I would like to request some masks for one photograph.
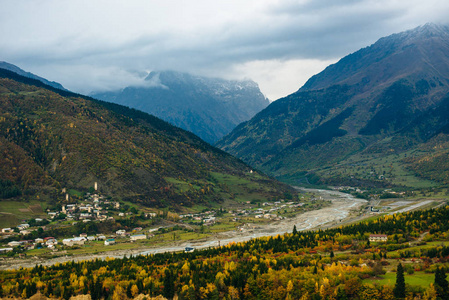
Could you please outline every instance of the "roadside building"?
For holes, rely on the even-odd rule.
[[[388,240],[388,236],[384,234],[370,234],[369,239],[370,242],[386,242]]]

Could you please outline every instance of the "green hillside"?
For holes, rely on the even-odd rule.
[[[449,130],[449,27],[427,24],[418,28],[383,38],[372,45],[347,56],[313,77],[297,92],[276,101],[249,121],[242,124],[216,144],[220,148],[280,179],[294,184],[311,183],[381,187],[400,187],[425,188],[447,185],[449,174],[445,158],[449,150],[447,142]]]
[[[33,199],[37,197],[54,202],[61,200],[61,189],[66,188],[85,193],[97,182],[102,193],[152,207],[163,207],[170,206],[178,208],[200,204],[208,206],[228,200],[243,201],[247,198],[278,198],[291,191],[289,187],[273,180],[258,172],[252,172],[249,166],[203,141],[193,134],[173,126],[151,115],[126,107],[55,89],[35,80],[26,78],[6,70],[0,70],[0,168],[2,191],[1,198]],[[222,181],[223,177],[233,177],[232,181]],[[251,189],[245,187],[251,182]]]

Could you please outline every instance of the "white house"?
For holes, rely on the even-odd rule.
[[[65,239],[63,240],[63,244],[67,246],[82,245],[84,245],[86,238],[82,237],[75,237],[73,238]]]
[[[93,216],[89,213],[81,213],[79,218],[82,219],[90,218]]]
[[[8,243],[8,246],[13,247],[15,247],[21,245],[22,243],[18,241],[12,241]]]
[[[31,226],[28,224],[21,224],[16,227],[20,230],[23,230],[28,228]]]
[[[55,238],[49,237],[51,238],[45,238],[44,241],[45,239],[45,243],[48,247],[49,246],[57,245],[58,243],[58,242]]]
[[[57,213],[58,212],[48,212],[48,216],[52,219],[56,217]]]
[[[132,235],[130,236],[130,240],[133,241],[144,239],[146,239],[147,238],[145,234],[138,234],[136,235]]]
[[[213,224],[214,224],[216,219],[214,218],[216,217],[210,217],[203,220],[203,221],[206,225]]]
[[[123,236],[127,233],[126,232],[125,230],[117,230],[116,233],[116,235]]]
[[[104,241],[105,246],[106,245],[110,245],[115,244],[115,240],[113,239],[108,239]]]
[[[2,233],[12,233],[13,231],[13,229],[11,228],[3,228],[2,231]]]

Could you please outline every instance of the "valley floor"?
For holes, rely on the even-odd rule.
[[[294,217],[266,225],[254,225],[248,224],[240,231],[229,231],[214,234],[211,238],[187,242],[183,241],[173,242],[170,246],[147,248],[140,247],[137,243],[135,249],[120,250],[103,252],[98,254],[93,254],[74,256],[62,256],[51,259],[43,259],[39,257],[6,259],[0,262],[0,270],[13,269],[17,269],[21,267],[33,267],[37,264],[46,265],[51,265],[68,261],[77,261],[97,259],[104,259],[108,257],[120,258],[126,256],[144,254],[150,254],[174,251],[183,251],[187,246],[199,249],[224,245],[233,242],[242,242],[255,238],[265,236],[274,236],[292,231],[294,226],[300,231],[318,229],[323,229],[350,222],[360,218],[364,218],[369,217],[363,211],[363,207],[367,204],[366,200],[358,199],[349,194],[334,191],[313,189],[302,189],[307,192],[315,194],[317,198],[331,201],[331,205],[327,207],[317,210],[305,212]]]

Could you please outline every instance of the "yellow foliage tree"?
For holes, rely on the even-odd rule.
[[[239,296],[239,294],[238,289],[232,286],[229,286],[228,291],[229,298],[232,300],[240,299]]]
[[[123,288],[119,285],[117,285],[114,291],[112,299],[114,300],[118,300],[127,299],[126,294]]]
[[[131,288],[131,293],[133,297],[135,297],[139,294],[139,290],[136,284],[133,284]]]

